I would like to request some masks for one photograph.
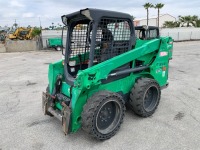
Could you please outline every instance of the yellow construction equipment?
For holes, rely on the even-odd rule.
[[[12,40],[17,39],[24,40],[28,40],[32,39],[32,34],[33,28],[28,28],[20,27],[16,29],[14,33],[8,35],[8,38]]]

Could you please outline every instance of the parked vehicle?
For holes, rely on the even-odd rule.
[[[60,38],[49,38],[48,41],[48,47],[53,48],[58,51],[62,51],[61,50],[63,47],[62,39]]]
[[[47,88],[42,97],[42,107],[45,115],[53,116],[57,118],[62,122],[63,130],[65,134],[73,133],[82,127],[88,134],[100,140],[105,140],[110,138],[116,134],[122,124],[127,106],[131,108],[136,115],[143,117],[149,117],[156,111],[161,97],[161,89],[168,87],[168,69],[169,51],[172,46],[171,41],[171,37],[160,37],[149,40],[140,40],[135,38],[135,29],[132,18],[129,14],[111,11],[95,9],[84,9],[73,13],[62,16],[62,22],[68,27],[66,47],[63,52],[64,56],[64,60],[60,60],[49,65],[48,80],[49,82]],[[80,23],[82,28],[78,30],[74,30]]]
[[[14,32],[9,34],[8,37],[9,39],[13,40],[17,39],[22,40],[31,40],[32,38],[32,34],[33,28],[26,28],[21,27],[17,28]]]

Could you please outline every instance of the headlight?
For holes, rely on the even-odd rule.
[[[69,61],[69,66],[75,66],[76,65],[76,61]]]

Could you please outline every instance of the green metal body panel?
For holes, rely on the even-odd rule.
[[[167,45],[168,46],[169,54],[169,59],[172,59],[173,51],[173,39],[170,37],[169,36],[168,43],[172,43]],[[142,46],[143,44],[149,41],[152,41],[150,39],[144,40],[140,40],[142,39],[137,38],[136,47]],[[159,38],[159,35],[158,36]]]
[[[63,75],[64,70],[62,62],[62,60],[55,62],[50,64],[49,67],[48,75],[49,83],[49,88],[51,94],[53,91],[53,90],[56,80],[58,74],[62,74]]]
[[[50,47],[60,46],[64,45],[62,43],[62,39],[60,38],[49,38],[48,41]]]
[[[112,58],[99,64],[93,66],[84,70],[79,70],[74,82],[73,87],[67,84],[63,79],[61,92],[65,95],[71,99],[70,107],[72,112],[71,117],[70,132],[76,132],[81,126],[81,114],[84,106],[88,98],[98,91],[104,90],[108,90],[114,92],[121,92],[124,94],[128,94],[135,83],[136,79],[140,77],[146,77],[155,79],[161,87],[167,84],[168,76],[168,69],[169,51],[171,47],[168,42],[172,39],[169,37],[163,37],[163,38],[147,41],[141,40],[137,40],[135,48],[125,53]],[[130,75],[124,78],[117,80],[104,84],[102,84],[102,80],[106,80],[109,74],[115,69],[125,64],[132,62],[134,67],[135,60],[140,60],[144,62],[143,66],[150,63],[150,68],[138,73],[130,73]],[[50,93],[52,93],[56,80],[57,76],[60,74],[64,76],[63,71],[64,73],[64,68],[61,59],[60,61],[53,63],[49,65],[49,74],[48,72]],[[62,105],[57,101],[55,107],[60,110],[62,109]],[[79,60],[77,58],[73,58],[70,60],[74,60]],[[88,54],[85,54],[87,58],[88,58]],[[89,77],[93,74],[93,78]],[[153,62],[150,61],[154,58]]]

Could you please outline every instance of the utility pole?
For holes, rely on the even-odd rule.
[[[39,17],[40,29],[41,30],[42,29],[40,17]]]
[[[15,23],[12,25],[16,28],[14,29],[17,29],[18,23],[17,25],[16,20],[15,18]]]

